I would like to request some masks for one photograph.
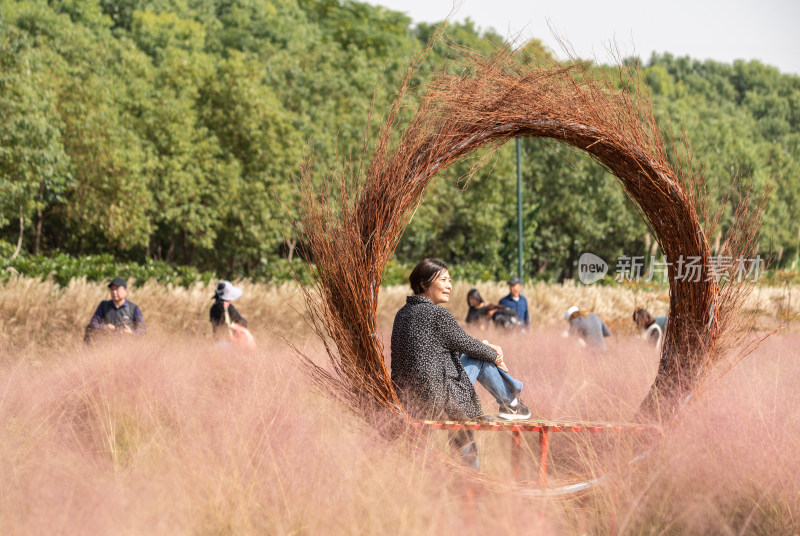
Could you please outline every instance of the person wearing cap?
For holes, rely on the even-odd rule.
[[[213,334],[215,341],[221,335],[219,331],[221,327],[226,326],[231,329],[222,331],[226,336],[232,331],[240,332],[242,327],[246,330],[248,324],[246,320],[236,309],[231,303],[242,295],[243,291],[228,281],[220,281],[217,285],[213,298],[214,302],[210,309],[209,315],[212,326]]]
[[[596,352],[605,352],[607,349],[604,338],[611,335],[610,330],[600,316],[585,310],[581,310],[576,306],[570,306],[564,314],[564,319],[569,322],[569,328],[561,335],[565,337],[577,337],[578,343],[583,347]]]
[[[521,279],[515,276],[510,278],[508,282],[509,288],[509,294],[501,299],[498,303],[501,305],[512,309],[516,312],[520,327],[526,328],[529,324],[529,317],[528,304],[526,298],[521,295]]]
[[[98,306],[86,329],[84,340],[88,343],[97,333],[114,334],[132,334],[141,335],[145,333],[146,329],[141,310],[136,304],[127,300],[128,291],[127,282],[123,277],[115,277],[108,285],[111,299],[102,301]]]

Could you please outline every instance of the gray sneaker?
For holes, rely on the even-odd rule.
[[[522,402],[518,397],[515,401],[518,402],[514,405],[501,405],[498,412],[498,418],[506,420],[523,420],[531,418],[531,411]]]

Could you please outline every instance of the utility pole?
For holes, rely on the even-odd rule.
[[[523,274],[523,232],[522,209],[522,191],[521,168],[521,142],[519,137],[515,138],[516,144],[516,160],[517,182],[517,208],[518,230],[518,277],[524,281]]]

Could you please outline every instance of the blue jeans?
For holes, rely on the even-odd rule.
[[[473,384],[477,381],[495,398],[499,405],[508,405],[517,397],[523,388],[523,383],[514,378],[494,364],[486,361],[479,360],[465,354],[462,354],[460,358],[462,365],[466,372],[470,380]]]

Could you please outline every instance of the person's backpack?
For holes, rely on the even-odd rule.
[[[519,320],[516,311],[508,307],[502,306],[498,306],[501,307],[493,313],[491,318],[495,326],[503,328],[512,328],[519,324]]]

